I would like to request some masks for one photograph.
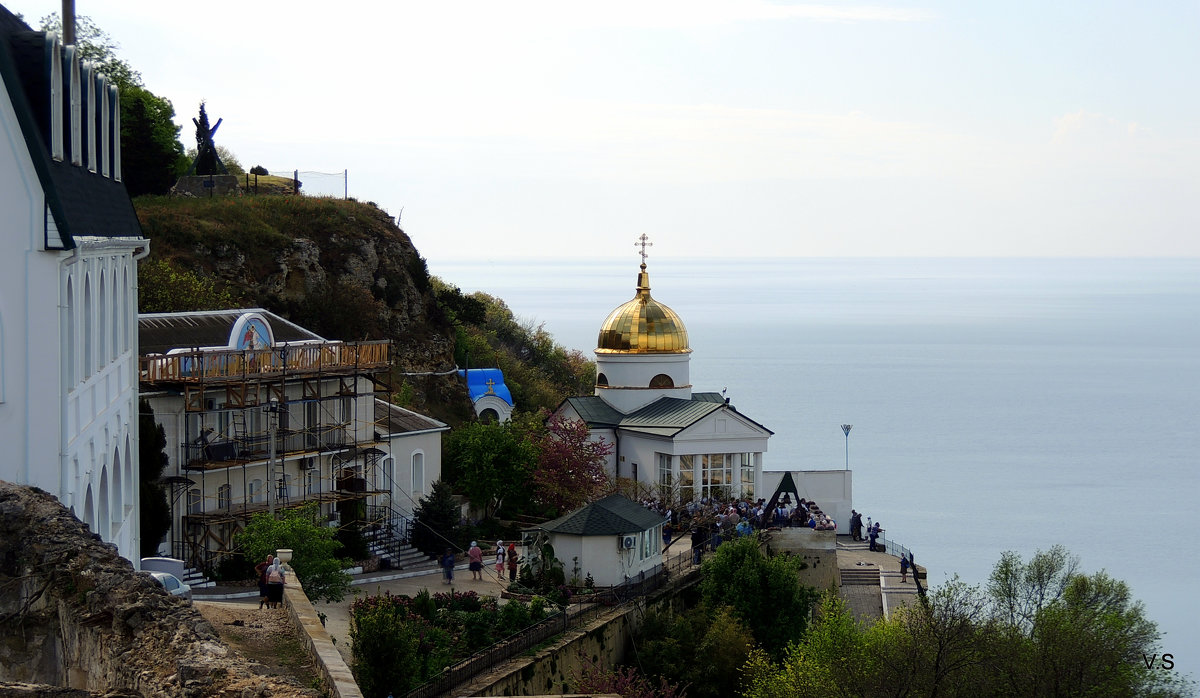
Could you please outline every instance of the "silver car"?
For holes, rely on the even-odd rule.
[[[179,579],[174,575],[166,572],[157,571],[153,571],[148,573],[163,586],[170,594],[184,598],[190,602],[192,599],[192,594],[190,586]]]

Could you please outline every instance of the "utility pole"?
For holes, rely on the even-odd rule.
[[[848,470],[848,436],[853,425],[849,424],[842,424],[841,427],[845,435],[846,443],[846,460],[845,469]]]

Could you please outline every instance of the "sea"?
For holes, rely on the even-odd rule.
[[[1012,551],[1026,557],[1060,543],[1080,558],[1083,572],[1103,571],[1128,583],[1162,633],[1160,650],[1173,656],[1174,670],[1200,678],[1200,540],[1193,532],[1200,492],[1200,259],[688,259],[658,255],[647,260],[653,297],[677,311],[690,333],[692,383],[696,391],[725,391],[735,408],[773,431],[763,465],[766,470],[852,469],[854,508],[884,525],[887,537],[911,549],[934,586],[956,576],[968,584],[984,585],[1001,552]],[[430,272],[468,292],[483,291],[503,299],[519,319],[550,332],[558,343],[592,357],[600,325],[612,309],[634,296],[640,257],[626,259],[498,261],[430,259]]]

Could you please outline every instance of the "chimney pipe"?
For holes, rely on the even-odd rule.
[[[75,5],[74,0],[62,0],[62,21],[63,41],[64,45],[72,45],[76,44],[75,20]]]

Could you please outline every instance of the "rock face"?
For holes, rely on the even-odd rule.
[[[250,663],[221,642],[212,628],[188,602],[172,596],[94,535],[53,497],[40,490],[0,482],[0,601],[0,695],[78,695],[99,694],[129,696],[309,696],[318,694],[281,678],[256,676]],[[41,684],[31,689],[24,684]]]

